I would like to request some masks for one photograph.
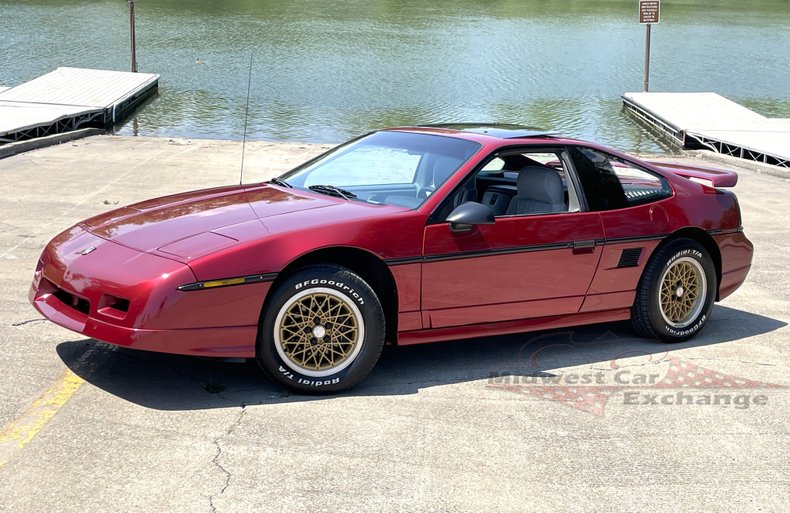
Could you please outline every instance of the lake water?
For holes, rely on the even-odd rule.
[[[628,151],[662,151],[670,148],[622,112],[621,93],[641,90],[645,28],[637,24],[637,0],[274,0],[137,0],[137,57],[140,71],[161,73],[160,95],[119,131],[124,134],[235,139],[242,138],[249,57],[253,59],[248,137],[258,139],[337,142],[374,128],[403,124],[472,121],[518,122],[612,145]],[[653,26],[651,91],[715,91],[769,116],[790,117],[790,0],[663,0],[661,24]],[[127,1],[0,0],[0,85],[15,85],[61,66],[121,69],[129,68],[128,7]]]

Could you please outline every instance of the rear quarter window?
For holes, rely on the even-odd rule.
[[[655,201],[671,196],[671,188],[664,178],[630,162],[589,148],[573,147],[569,151],[590,209],[595,211],[625,208]]]

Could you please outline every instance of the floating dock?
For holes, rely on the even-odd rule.
[[[626,108],[637,117],[666,135],[681,147],[691,149],[707,149],[723,154],[783,167],[790,168],[790,119],[767,118],[720,95],[713,93],[645,93],[625,93],[622,98]]]
[[[7,143],[56,134],[88,127],[110,129],[115,124],[122,121],[157,91],[159,75],[142,73],[60,67],[55,70],[31,81],[6,89],[0,88],[0,145]]]

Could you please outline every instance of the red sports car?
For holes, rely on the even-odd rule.
[[[31,303],[51,321],[95,339],[131,348],[188,355],[255,358],[269,376],[286,387],[303,392],[336,392],[356,385],[373,369],[384,344],[405,345],[629,319],[639,335],[667,342],[683,341],[697,334],[709,320],[713,304],[741,286],[750,268],[753,246],[743,233],[736,195],[722,188],[736,185],[735,172],[641,161],[604,147],[509,125],[441,125],[382,130],[354,139],[269,182],[196,191],[140,202],[86,220],[55,237],[40,256],[30,293]]]

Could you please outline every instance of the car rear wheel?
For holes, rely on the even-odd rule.
[[[381,305],[373,289],[360,277],[348,269],[337,266],[323,265],[305,268],[281,284],[274,292],[263,315],[256,353],[259,364],[272,379],[295,391],[309,393],[330,393],[349,389],[364,379],[373,368],[380,355],[385,340],[385,319]]]
[[[632,312],[632,323],[636,331],[642,336],[658,339],[665,342],[678,342],[687,340],[697,334],[708,321],[714,303],[716,287],[715,269],[711,259],[706,250],[696,241],[686,238],[678,238],[661,247],[651,258],[647,265],[639,285]]]

